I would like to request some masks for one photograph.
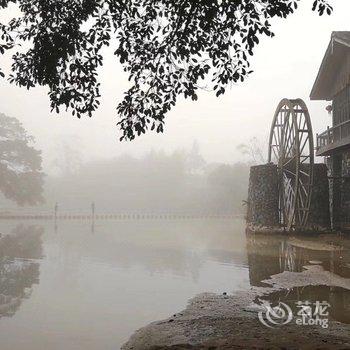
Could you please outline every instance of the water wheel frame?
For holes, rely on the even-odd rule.
[[[310,116],[306,105],[302,99],[283,99],[279,104],[276,110],[273,120],[270,133],[269,146],[268,161],[277,164],[279,183],[279,216],[280,224],[284,226],[287,230],[307,228],[310,209],[313,180],[314,150],[313,134]]]

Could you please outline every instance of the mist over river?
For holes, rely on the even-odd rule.
[[[327,245],[317,244],[317,240],[311,237],[247,236],[243,219],[185,219],[181,220],[126,220],[96,221],[93,232],[90,222],[59,221],[56,231],[53,222],[29,221],[0,221],[0,260],[1,281],[0,290],[0,350],[24,349],[29,350],[45,349],[62,350],[118,349],[135,330],[153,321],[165,318],[185,308],[189,299],[202,292],[231,293],[248,289],[252,286],[264,286],[263,280],[283,271],[301,272],[303,266],[311,261],[336,275],[350,278],[349,240],[344,238],[333,250],[327,249]],[[337,310],[345,310],[340,321],[348,323],[349,290],[341,289],[332,294],[328,286],[306,290],[309,298],[331,299],[335,304],[332,318],[339,319]],[[280,290],[270,300],[288,298]]]

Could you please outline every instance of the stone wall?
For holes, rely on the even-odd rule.
[[[251,167],[249,184],[248,197],[247,223],[256,226],[271,226],[275,227],[279,226],[279,215],[278,204],[279,200],[278,187],[278,177],[277,166],[273,164],[267,164]],[[309,224],[310,228],[330,228],[330,221],[329,188],[327,169],[326,164],[314,164],[313,190],[311,199],[309,219]]]
[[[331,226],[330,217],[329,187],[327,168],[326,164],[314,164],[313,175],[313,187],[311,199],[309,219],[309,224],[312,226],[320,226],[325,228],[329,228]]]
[[[342,210],[341,208],[342,214],[342,220],[343,226],[349,226],[350,222],[350,153],[349,151],[345,151],[342,155],[342,189],[341,202]]]
[[[344,151],[333,154],[330,158],[329,165],[330,177],[330,197],[331,207],[332,225],[334,229],[348,229],[350,225],[350,151]]]
[[[250,170],[250,176],[248,194],[248,200],[247,223],[255,225],[272,226],[277,226],[279,223],[278,200],[278,181],[277,166],[273,164],[267,164],[265,165],[253,166]]]
[[[341,198],[342,188],[342,154],[334,154],[330,160],[330,176],[331,174],[330,183],[330,207],[332,222],[332,228],[337,229],[341,228],[342,216],[342,206],[341,202],[342,202]]]

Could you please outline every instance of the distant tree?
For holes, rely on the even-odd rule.
[[[61,174],[70,175],[74,175],[78,173],[82,165],[82,157],[80,149],[79,140],[71,135],[69,135],[71,140],[74,140],[74,145],[67,141],[60,138],[60,141],[57,146],[58,151],[58,155],[52,164],[53,168],[57,174]]]
[[[42,164],[41,152],[33,148],[31,145],[34,140],[33,137],[29,136],[21,124],[16,118],[12,118],[0,113],[0,191],[4,194],[6,198],[13,200],[20,205],[29,204],[34,205],[43,201],[42,193],[43,189],[43,174],[41,171],[41,162]]]
[[[180,96],[197,100],[197,90],[204,85],[210,85],[218,96],[224,93],[227,86],[245,79],[251,73],[249,59],[262,34],[272,38],[271,19],[277,17],[285,18],[294,12],[300,0],[109,0],[0,0],[0,8],[4,9],[11,4],[16,4],[19,9],[18,16],[4,24],[0,24],[0,54],[15,48],[21,49],[13,55],[12,73],[9,78],[11,82],[29,89],[38,85],[48,86],[52,109],[58,111],[62,105],[79,117],[85,114],[90,116],[98,108],[100,94],[97,70],[103,63],[102,48],[116,42],[115,54],[124,66],[132,85],[117,108],[120,120],[118,124],[123,133],[121,139],[132,139],[149,129],[163,132],[165,114],[174,106]],[[326,0],[314,0],[313,11],[331,14],[332,8]]]
[[[194,141],[191,150],[188,152],[186,161],[187,169],[188,169],[190,173],[197,173],[203,169],[206,163],[203,157],[200,153],[200,150],[199,145],[197,141]]]
[[[248,162],[255,164],[261,164],[266,163],[266,158],[264,154],[264,150],[259,141],[255,136],[248,141],[248,143],[242,143],[237,146],[237,148],[246,158]]]
[[[242,201],[246,199],[249,175],[249,166],[245,163],[236,163],[231,165],[227,164],[219,164],[208,173],[208,183],[215,191],[216,196],[210,200],[221,210],[233,210],[237,212],[243,212]]]
[[[248,178],[247,174],[249,174],[249,166],[245,163],[236,163],[231,165],[229,164],[220,164],[211,170],[208,176],[208,181],[211,185],[224,187],[226,191],[228,190],[232,190],[238,187],[242,187],[245,191],[247,187]]]

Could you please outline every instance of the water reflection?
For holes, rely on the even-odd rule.
[[[128,221],[99,223],[94,225],[94,234],[91,234],[90,224],[82,225],[71,223],[64,223],[59,226],[57,240],[59,255],[75,260],[75,266],[79,266],[79,261],[84,258],[108,265],[125,269],[142,268],[152,274],[165,274],[186,277],[190,276],[194,282],[198,280],[201,273],[208,261],[233,266],[247,266],[245,247],[244,224],[230,220],[220,222],[200,220],[186,221],[160,221],[155,222],[145,221]]]
[[[303,236],[269,235],[255,234],[247,233],[247,249],[249,268],[249,275],[251,286],[267,286],[262,281],[267,279],[271,276],[285,271],[298,272],[302,272],[304,265],[319,264],[326,270],[346,278],[350,278],[350,241],[348,238],[334,235],[322,236]]]
[[[39,263],[32,260],[42,258],[42,247],[41,236],[44,230],[40,227],[32,226],[25,226],[19,225],[14,228],[10,234],[2,234],[0,238],[0,317],[7,316],[13,316],[20,305],[22,300],[30,295],[32,285],[39,282]]]
[[[58,222],[57,233],[52,222],[44,223],[44,230],[37,227],[19,226],[5,240],[0,240],[1,274],[0,293],[18,301],[23,300],[34,283],[39,283],[39,262],[35,260],[45,254],[45,258],[40,261],[40,282],[35,291],[12,318],[0,319],[1,350],[10,350],[23,348],[27,350],[48,349],[52,350],[71,349],[118,349],[135,330],[155,320],[163,319],[183,309],[189,299],[202,292],[228,293],[248,289],[252,286],[267,286],[262,281],[283,271],[301,272],[306,264],[321,264],[325,269],[349,279],[350,270],[349,239],[341,238],[332,235],[327,237],[300,237],[246,235],[244,220],[182,220],[137,221],[96,221],[92,230],[91,222]],[[264,296],[270,300],[285,299],[295,300],[299,297],[310,297],[318,291],[318,298],[331,301],[337,311],[349,306],[348,291],[325,286],[280,290]],[[3,314],[12,313],[8,299],[0,302],[8,308]],[[2,232],[10,232],[10,223],[2,223]],[[342,320],[338,314],[333,317]],[[5,264],[12,265],[10,270]]]
[[[118,349],[136,329],[155,320],[165,318],[185,308],[189,299],[202,292],[213,292],[220,293],[249,288],[247,271],[246,246],[243,221],[223,220],[175,220],[133,221],[95,221],[95,232],[91,234],[91,222],[58,222],[57,235],[52,222],[45,224],[45,231],[42,237],[45,257],[40,263],[40,282],[31,297],[13,317],[0,320],[0,332],[1,350],[10,350],[23,348],[27,350],[48,349],[52,350],[71,349]]]
[[[273,275],[281,273],[285,271],[296,272],[302,272],[305,266],[316,264],[322,266],[324,270],[331,272],[333,274],[346,278],[350,278],[350,240],[345,236],[332,235],[324,236],[272,236],[253,234],[247,233],[247,248],[249,267],[249,277],[251,286],[263,287],[267,287],[266,281]],[[327,301],[331,305],[330,310],[330,317],[335,320],[345,323],[350,323],[350,290],[333,286],[323,285],[311,285],[309,286],[297,287],[269,292],[255,300],[260,305],[264,299],[276,305],[281,301],[285,302],[296,312],[296,301],[308,301],[312,302],[321,301]]]
[[[274,305],[276,305],[281,301],[289,305],[292,310],[295,316],[299,310],[297,310],[297,301],[308,301],[312,304],[318,301],[327,301],[331,307],[328,309],[330,318],[339,322],[350,324],[350,291],[343,288],[320,285],[318,286],[295,287],[287,290],[286,289],[273,292],[256,299],[256,303],[261,304],[263,300],[267,300]]]

